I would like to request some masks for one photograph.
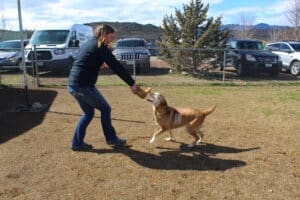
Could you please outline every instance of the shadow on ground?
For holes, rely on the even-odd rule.
[[[57,93],[56,91],[46,90],[28,90],[28,100],[29,105],[35,102],[39,102],[42,104],[46,104],[46,107],[42,111],[38,112],[31,112],[23,111],[19,112],[15,109],[21,105],[26,105],[26,100],[24,90],[23,88],[19,88],[1,87],[0,85],[0,144],[8,141],[22,134],[40,124],[41,124],[44,118],[47,111],[56,97]]]
[[[127,156],[135,162],[140,165],[151,169],[170,170],[201,170],[224,171],[233,168],[246,166],[246,162],[239,160],[229,160],[212,157],[214,155],[218,153],[239,153],[259,149],[257,146],[256,148],[240,149],[231,147],[219,146],[212,144],[205,144],[195,147],[191,149],[183,146],[179,149],[169,149],[167,148],[158,155],[153,154],[139,151],[135,150],[130,147],[124,147],[109,149],[97,149],[89,150],[88,152],[96,153],[100,154],[109,153],[119,153],[123,154]],[[190,155],[186,155],[187,152]],[[157,147],[163,149],[163,148]]]

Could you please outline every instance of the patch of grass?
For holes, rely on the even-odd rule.
[[[263,108],[265,109],[261,109],[261,111],[264,115],[265,117],[269,117],[274,114],[274,111],[272,109],[268,108]]]
[[[299,101],[300,103],[300,90],[295,90],[297,91],[290,91],[282,92],[279,94],[278,95],[278,96],[281,102],[282,101],[291,101],[289,100]]]
[[[178,94],[183,94],[189,96],[200,95],[198,94],[205,95],[219,95],[223,93],[225,91],[221,88],[223,87],[214,88],[216,87],[195,87],[191,88],[182,90],[180,89],[175,92]]]
[[[288,113],[288,115],[295,116],[299,121],[300,119],[300,112],[295,110],[289,110]]]

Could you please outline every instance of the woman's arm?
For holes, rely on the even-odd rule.
[[[115,73],[124,81],[130,86],[131,86],[135,85],[135,81],[130,75],[128,72],[123,66],[115,57],[109,49],[105,47],[104,52],[104,61],[112,70]]]

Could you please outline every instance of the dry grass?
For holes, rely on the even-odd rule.
[[[152,119],[152,108],[148,103],[131,94],[128,88],[123,86],[100,86],[102,92],[111,104],[113,123],[120,137],[127,138],[130,147],[113,149],[104,143],[102,131],[99,124],[99,112],[87,130],[86,142],[94,144],[95,150],[90,152],[72,152],[69,148],[70,140],[75,126],[81,112],[74,100],[64,89],[43,89],[29,90],[30,102],[39,101],[48,105],[47,112],[37,113],[19,113],[11,112],[16,105],[25,101],[22,90],[10,88],[0,89],[0,133],[0,199],[169,199],[300,199],[299,188],[299,130],[300,126],[299,101],[299,86],[262,86],[258,87],[184,86],[156,86],[152,89],[163,94],[171,105],[207,108],[215,99],[218,107],[206,120],[202,130],[205,135],[203,143],[192,149],[185,147],[192,139],[182,128],[174,132],[175,142],[164,142],[164,135],[158,137],[154,144],[147,143],[156,127]]]

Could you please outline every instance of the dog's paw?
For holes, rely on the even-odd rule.
[[[154,138],[153,136],[149,142],[150,144],[154,142],[155,140],[155,136]]]
[[[195,145],[193,142],[192,144],[188,144],[187,147],[189,148],[193,148]]]
[[[171,141],[172,139],[172,137],[166,137],[165,140],[167,141]]]
[[[201,142],[202,138],[199,138],[196,143],[197,144],[199,144]]]

